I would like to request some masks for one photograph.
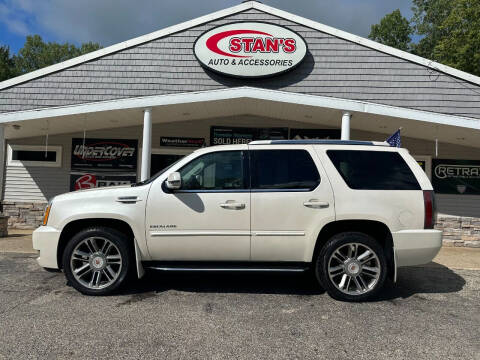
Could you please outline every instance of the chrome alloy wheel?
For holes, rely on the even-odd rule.
[[[90,289],[100,289],[108,287],[116,281],[122,269],[122,259],[120,251],[114,243],[107,239],[102,237],[89,237],[80,242],[75,248],[72,253],[70,261],[71,270],[76,280],[84,286]]]
[[[341,246],[333,252],[328,261],[328,274],[331,281],[337,289],[346,294],[351,295],[359,295],[364,294],[374,289],[379,280],[382,269],[378,256],[371,248],[363,244],[357,243],[349,243]]]

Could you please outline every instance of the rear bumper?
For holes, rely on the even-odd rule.
[[[403,230],[401,231],[392,233],[393,243],[394,243],[396,266],[398,267],[405,266],[420,265],[430,262],[438,253],[442,245],[442,231],[438,230]]]
[[[39,257],[36,259],[39,265],[45,268],[49,268],[58,269],[57,254],[57,249],[59,241],[60,235],[60,231],[52,227],[46,226],[41,226],[33,232],[32,236],[33,248],[39,251]]]

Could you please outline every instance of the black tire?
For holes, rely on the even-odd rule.
[[[132,272],[133,263],[131,240],[122,233],[117,230],[111,228],[98,226],[87,228],[74,235],[67,244],[64,251],[62,259],[63,267],[65,275],[69,283],[77,290],[86,295],[95,295],[100,296],[112,294],[120,289],[127,281]],[[96,272],[102,274],[105,282],[112,281],[112,283],[100,288],[91,288],[81,283],[76,277],[73,272],[72,265],[76,260],[71,261],[74,250],[79,246],[83,246],[84,241],[90,238],[106,239],[110,242],[113,243],[116,257],[120,256],[121,265],[117,265],[116,277],[111,275],[112,280],[107,278],[107,269],[101,270],[94,269],[91,264],[89,267],[91,273]],[[85,283],[88,278],[89,274],[85,275]],[[105,267],[108,263],[105,255]],[[85,264],[90,263],[90,261],[83,260]],[[91,259],[91,257],[84,257],[84,259]]]
[[[332,298],[343,301],[348,301],[357,302],[369,300],[375,297],[382,288],[385,282],[388,270],[386,258],[383,250],[381,246],[375,239],[368,235],[360,232],[344,232],[335,235],[328,240],[321,250],[315,262],[315,271],[316,277],[320,284]],[[371,261],[378,265],[379,271],[377,280],[373,276],[377,277],[377,272],[368,275],[366,270],[362,267],[372,264],[368,262],[364,265],[357,261],[353,264],[354,257],[351,258],[352,262],[346,259],[343,263],[334,259],[331,264],[343,266],[338,275],[329,275],[328,267],[333,254],[340,248],[340,252],[348,250],[347,244],[357,244],[357,249],[361,249],[365,250],[364,245],[377,256]],[[354,278],[363,285],[372,285],[371,287],[365,286],[365,290],[359,291],[357,286],[353,283],[352,286],[346,285],[347,289],[343,291],[340,288],[341,281],[344,273],[347,279],[343,284],[347,281],[349,285]],[[353,273],[346,270],[348,267],[350,263],[350,269],[360,272],[356,275],[352,275]],[[340,279],[340,284],[336,284],[331,278],[336,279]],[[362,283],[358,277],[361,276]],[[354,294],[350,292],[359,292]],[[367,257],[361,259],[369,259]],[[343,292],[346,291],[351,293]]]

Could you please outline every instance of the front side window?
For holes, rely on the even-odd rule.
[[[306,150],[257,150],[251,151],[251,158],[252,190],[289,190],[306,191],[313,190],[320,182],[320,177],[317,168],[310,155]]]
[[[342,177],[349,187],[353,189],[372,190],[420,190],[418,182],[409,167],[399,153],[395,152],[377,151],[332,150],[328,150],[327,154]]]
[[[245,153],[242,151],[225,151],[223,152],[215,152],[206,154],[196,158],[179,170],[182,182],[182,190],[234,190],[247,189],[248,187],[245,180],[246,176],[244,159]]]

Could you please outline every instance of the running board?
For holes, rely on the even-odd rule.
[[[301,264],[278,264],[240,263],[235,262],[229,263],[216,263],[212,262],[206,263],[179,263],[171,262],[167,263],[159,262],[144,262],[143,265],[145,269],[170,272],[296,272],[298,273],[307,271],[309,268],[308,264],[303,263]]]

